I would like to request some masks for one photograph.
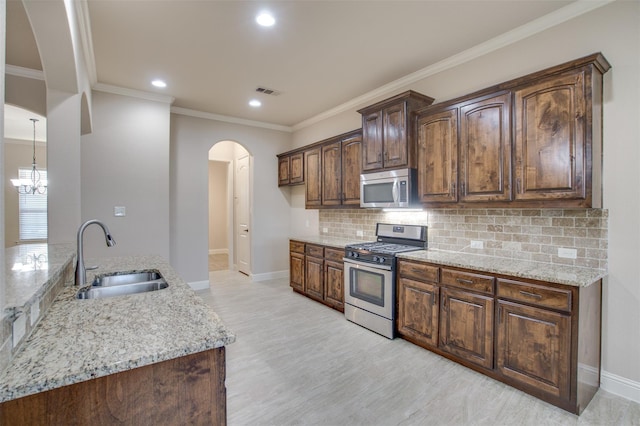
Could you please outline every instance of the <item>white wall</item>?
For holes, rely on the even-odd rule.
[[[637,267],[640,256],[640,167],[640,91],[639,87],[640,63],[640,1],[617,1],[537,34],[463,64],[426,78],[401,90],[412,89],[433,97],[439,102],[526,74],[601,51],[612,65],[612,69],[605,75],[604,96],[604,205],[609,211],[609,277],[603,288],[603,334],[602,345],[603,367],[603,388],[615,391],[620,377],[631,380],[637,400],[640,393],[640,278]],[[301,146],[348,130],[361,119],[355,109],[296,132],[293,136],[295,146]],[[302,229],[293,229],[294,233],[304,233]],[[294,202],[299,203],[300,199],[295,197]],[[295,204],[294,209],[302,206]]]
[[[252,244],[252,276],[288,270],[288,247],[290,206],[284,194],[277,188],[277,167],[276,154],[290,149],[291,137],[289,133],[234,124],[176,114],[171,114],[171,264],[187,282],[199,282],[208,280],[207,262],[208,240],[206,231],[208,219],[207,188],[207,169],[209,149],[218,141],[228,140],[237,142],[246,148],[253,157]]]
[[[93,92],[93,133],[82,137],[81,154],[82,221],[97,219],[104,221],[110,229],[117,244],[110,248],[106,246],[102,232],[97,226],[89,227],[85,233],[85,257],[143,254],[157,254],[169,259],[169,146],[170,104],[99,92]],[[126,217],[114,217],[114,206],[126,206]]]

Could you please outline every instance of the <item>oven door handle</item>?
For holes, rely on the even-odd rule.
[[[355,260],[348,258],[343,258],[343,261],[346,263],[352,264],[360,267],[372,270],[382,270],[391,271],[392,267],[387,265],[383,265],[364,262]]]

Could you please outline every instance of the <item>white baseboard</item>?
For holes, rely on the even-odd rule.
[[[195,291],[209,289],[210,285],[209,280],[203,280],[205,281],[192,282],[188,283],[191,288]]]
[[[209,249],[209,253],[210,255],[215,254],[228,254],[228,250],[227,248],[224,248],[220,249]]]
[[[256,282],[269,280],[274,279],[287,278],[289,275],[289,270],[284,270],[280,271],[277,271],[265,273],[257,274],[251,274],[251,277],[252,281],[256,281]]]
[[[605,371],[603,370],[601,374],[601,388],[606,391],[638,403],[640,403],[640,383]]]

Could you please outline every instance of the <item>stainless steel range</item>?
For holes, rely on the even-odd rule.
[[[345,317],[349,320],[384,336],[390,339],[394,339],[395,301],[395,284],[396,254],[423,249],[427,249],[427,227],[419,225],[395,225],[378,223],[376,227],[377,241],[353,244],[345,247],[344,269],[345,293]]]

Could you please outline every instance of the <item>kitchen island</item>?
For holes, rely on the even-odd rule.
[[[171,424],[197,422],[220,424],[226,423],[225,346],[235,341],[235,336],[163,259],[155,256],[137,256],[96,260],[100,267],[87,273],[87,282],[91,282],[96,275],[114,272],[152,270],[160,272],[169,285],[166,289],[140,294],[100,299],[79,300],[74,297],[79,288],[72,286],[64,287],[46,315],[0,376],[0,424],[11,424],[13,418],[23,424],[59,424],[71,419],[78,424],[90,423]]]

